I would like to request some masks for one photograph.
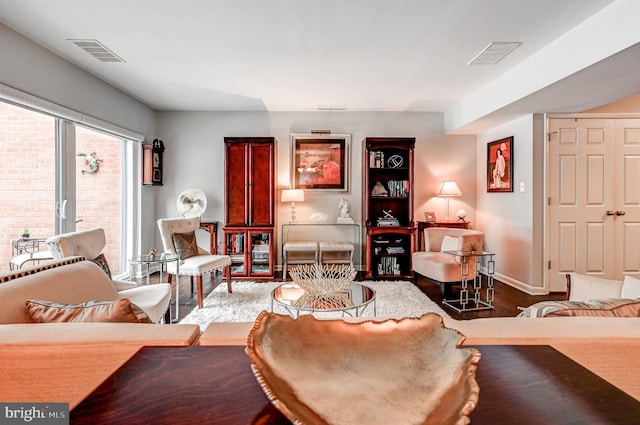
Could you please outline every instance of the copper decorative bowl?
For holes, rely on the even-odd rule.
[[[252,362],[252,370],[258,382],[273,405],[296,425],[393,425],[416,424],[461,425],[470,423],[468,416],[477,404],[479,391],[475,378],[475,372],[481,356],[477,349],[460,347],[465,337],[457,331],[445,328],[441,316],[430,313],[417,318],[391,319],[379,322],[370,320],[352,324],[341,320],[319,320],[310,315],[297,318],[262,311],[248,337],[246,351]]]

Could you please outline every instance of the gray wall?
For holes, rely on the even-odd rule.
[[[335,222],[339,212],[338,205],[340,198],[345,197],[351,201],[352,208],[351,215],[357,223],[362,223],[362,142],[365,137],[416,137],[415,164],[415,219],[424,219],[424,211],[435,211],[438,217],[444,218],[444,200],[435,197],[442,180],[456,179],[464,195],[452,201],[451,211],[464,207],[469,213],[468,219],[475,225],[475,177],[476,157],[474,136],[444,136],[442,126],[442,113],[374,113],[342,112],[243,112],[233,113],[211,112],[158,112],[157,117],[159,134],[165,143],[165,185],[159,189],[156,208],[158,217],[177,217],[176,198],[183,189],[198,188],[207,194],[208,204],[204,219],[224,221],[224,159],[223,140],[225,136],[274,136],[277,140],[276,180],[277,184],[276,216],[278,225],[289,222],[290,204],[279,203],[280,190],[289,187],[290,154],[290,133],[309,133],[313,130],[327,129],[335,133],[346,133],[352,136],[350,159],[350,193],[307,193],[307,201],[296,205],[298,222],[308,222],[312,212],[327,212],[330,222]]]
[[[485,233],[485,250],[495,253],[496,266],[496,278],[529,293],[544,293],[541,268],[542,242],[540,237],[542,221],[541,216],[541,169],[533,175],[536,167],[540,168],[543,164],[538,162],[542,151],[533,148],[540,145],[540,140],[534,141],[534,115],[528,115],[478,135],[477,152],[477,227]],[[514,135],[513,161],[514,171],[514,193],[487,193],[487,143]],[[520,183],[524,183],[524,192],[520,192]],[[535,130],[536,138],[540,137],[539,130]]]

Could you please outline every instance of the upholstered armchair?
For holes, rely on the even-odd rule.
[[[456,256],[444,253],[444,251],[460,250],[467,251],[477,251],[482,250],[484,239],[484,233],[474,230],[437,227],[425,228],[423,235],[418,236],[424,239],[419,244],[420,251],[413,252],[412,265],[414,272],[439,283],[443,296],[447,290],[447,284],[461,282],[462,278],[460,260]],[[468,280],[474,279],[476,275],[476,257],[469,257]]]
[[[112,277],[107,263],[102,252],[106,245],[106,236],[103,228],[94,228],[92,229],[84,230],[62,234],[48,238],[46,242],[47,247],[54,259],[58,260],[66,257],[81,256],[96,263],[103,268],[109,277]],[[124,280],[112,279],[114,285],[117,291],[134,288],[138,286],[135,282]]]
[[[135,282],[113,279],[110,273],[107,261],[102,252],[106,244],[105,230],[101,228],[95,228],[87,230],[72,232],[51,237],[47,239],[46,244],[54,259],[60,259],[68,257],[82,256],[100,266],[111,280],[119,298],[127,298],[146,313],[152,321],[158,323],[164,319],[166,323],[170,322],[169,306],[171,302],[172,287],[169,283],[161,283],[138,286]]]
[[[175,218],[161,219],[157,221],[165,253],[177,254],[181,257],[179,268],[180,275],[187,275],[192,279],[196,276],[198,303],[200,309],[203,305],[203,275],[218,270],[223,270],[226,276],[228,293],[232,292],[230,267],[232,259],[227,255],[213,255],[196,244],[195,231],[200,228],[200,220],[196,217],[190,218]],[[169,283],[177,272],[175,263],[168,263]]]

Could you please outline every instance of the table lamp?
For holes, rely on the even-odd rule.
[[[286,189],[282,191],[281,202],[291,202],[291,209],[290,224],[296,223],[295,206],[295,202],[304,202],[304,191],[301,189]]]
[[[439,190],[438,196],[445,197],[445,221],[451,221],[450,212],[450,198],[454,196],[462,196],[462,192],[454,181],[443,181],[441,185],[440,192]]]

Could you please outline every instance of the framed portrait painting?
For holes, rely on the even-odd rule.
[[[487,143],[487,192],[513,192],[513,136]]]
[[[342,134],[291,134],[291,146],[292,150],[291,159],[292,168],[291,173],[291,188],[300,189],[318,191],[335,191],[348,192],[349,188],[348,175],[350,135]]]

